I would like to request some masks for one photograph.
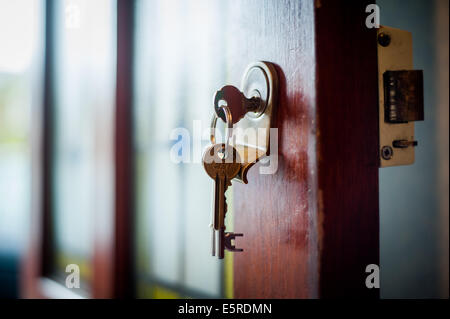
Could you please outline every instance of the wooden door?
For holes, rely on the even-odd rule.
[[[280,80],[279,95],[275,125],[278,129],[278,171],[272,175],[260,175],[255,167],[250,170],[248,185],[234,185],[234,230],[246,234],[239,242],[245,252],[234,254],[234,296],[238,298],[308,298],[354,296],[363,297],[378,297],[378,290],[365,287],[365,267],[370,264],[378,264],[379,256],[378,187],[378,152],[376,34],[375,29],[367,29],[365,25],[367,1],[346,1],[304,0],[300,1],[234,1],[230,3],[226,22],[228,74],[232,83],[238,83],[245,66],[254,60],[270,61],[276,65]]]
[[[115,118],[115,163],[114,228],[109,231],[96,233],[91,297],[168,297],[305,298],[355,296],[360,297],[378,297],[378,290],[365,287],[366,265],[379,263],[378,180],[378,119],[376,47],[376,31],[365,27],[367,1],[319,0],[145,1],[118,0],[117,5],[117,78]],[[166,161],[168,132],[176,125],[190,127],[192,120],[208,121],[212,111],[210,98],[221,85],[230,84],[238,86],[246,66],[254,61],[267,61],[275,64],[279,77],[279,98],[273,127],[278,128],[278,170],[273,175],[258,175],[258,164],[248,172],[249,185],[233,184],[234,231],[246,234],[237,244],[246,251],[226,256],[225,267],[208,256],[206,219],[209,214],[208,181],[199,164],[197,168],[180,168]],[[51,255],[52,213],[51,119],[53,82],[52,18],[47,21],[47,65],[44,137],[43,141],[42,204],[33,215],[32,243],[25,265],[24,276],[25,296],[40,296],[37,278],[49,275],[45,269]],[[157,180],[158,173],[163,172],[166,187],[145,188],[144,182]],[[230,293],[229,277],[220,275],[232,259],[234,293]],[[171,256],[152,268],[148,262],[159,260],[150,247],[157,247],[163,257]],[[138,241],[157,228],[164,230],[146,242]],[[52,2],[47,2],[48,17],[52,15]],[[97,223],[96,229],[107,229],[104,223]],[[150,205],[153,198],[161,198],[157,205]],[[143,222],[151,214],[153,224]],[[161,224],[155,216],[167,218]]]

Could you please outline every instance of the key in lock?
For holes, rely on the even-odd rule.
[[[231,85],[226,85],[216,92],[214,98],[214,108],[217,116],[226,122],[225,114],[220,106],[226,105],[230,110],[232,119],[232,123],[235,124],[241,120],[247,113],[252,112],[256,113],[262,110],[264,106],[264,101],[257,95],[260,94],[256,91],[254,92],[255,96],[248,98],[237,88]]]
[[[214,207],[211,224],[212,236],[212,256],[216,254],[217,248],[219,260],[224,257],[224,249],[235,252],[244,250],[235,247],[234,242],[235,238],[244,235],[229,232],[225,232],[225,218],[227,207],[225,191],[230,186],[232,180],[238,180],[247,184],[247,172],[260,158],[269,154],[270,132],[273,108],[277,100],[278,80],[275,68],[272,64],[264,62],[254,62],[247,68],[242,83],[242,92],[234,86],[226,85],[216,92],[214,99],[214,111],[211,123],[211,145],[203,155],[203,165],[205,170],[214,181]],[[215,130],[218,117],[226,123],[226,138],[224,144],[216,144]],[[242,133],[251,128],[257,133],[250,139]],[[216,238],[218,234],[218,245],[216,245]]]

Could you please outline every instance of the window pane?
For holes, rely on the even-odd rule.
[[[54,84],[55,100],[53,120],[54,125],[53,148],[53,209],[55,242],[53,271],[56,276],[65,274],[66,265],[74,263],[79,265],[81,278],[85,281],[92,277],[92,269],[90,265],[94,244],[94,235],[99,236],[95,223],[104,223],[103,231],[107,232],[113,216],[113,137],[113,114],[115,101],[116,31],[116,2],[109,0],[66,0],[54,2],[56,6],[55,51],[55,65]]]
[[[0,54],[0,255],[7,254],[19,254],[27,241],[28,220],[31,207],[31,147],[32,113],[40,108],[42,75],[43,59],[43,29],[44,7],[41,0],[20,0],[16,1],[0,0],[0,41],[1,45]]]
[[[224,84],[224,51],[217,38],[221,36],[221,24],[217,23],[218,13],[222,9],[219,1],[154,1],[140,0],[136,5],[135,90],[134,100],[135,128],[137,224],[137,250],[138,296],[143,297],[222,297],[222,262],[210,256],[210,222],[212,191],[212,181],[204,172],[201,164],[202,148],[208,144],[208,131],[204,140],[195,139],[194,132],[201,136],[208,129],[212,110],[212,96],[216,89]],[[188,146],[184,151],[189,151],[189,163],[175,163],[171,157],[171,148],[181,140],[178,132],[189,134],[181,141]],[[194,147],[197,142],[201,143],[200,147]]]

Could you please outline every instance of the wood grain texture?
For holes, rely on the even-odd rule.
[[[238,298],[307,298],[353,296],[377,296],[379,292],[365,288],[365,265],[378,262],[378,171],[377,82],[375,33],[364,28],[365,3],[345,1],[260,1],[232,2],[227,17],[230,26],[227,41],[230,82],[237,86],[246,65],[252,61],[263,60],[277,64],[280,80],[280,95],[275,124],[278,129],[278,171],[273,175],[259,175],[258,164],[249,171],[249,185],[234,185],[235,231],[245,233],[239,244],[245,251],[234,255],[234,296]]]
[[[278,128],[279,141],[278,146],[279,166],[275,175],[259,175],[259,164],[252,167],[249,173],[249,185],[234,184],[235,208],[235,232],[244,232],[244,237],[239,240],[240,247],[244,248],[244,252],[234,254],[234,296],[238,298],[313,298],[318,296],[318,250],[315,173],[316,169],[315,152],[315,62],[314,39],[314,1],[238,1],[232,2],[227,20],[231,21],[228,41],[230,78],[232,84],[239,85],[243,71],[250,62],[261,60],[272,62],[277,66],[280,82],[280,95],[274,126]]]
[[[367,289],[365,285],[365,267],[369,264],[379,264],[378,151],[378,104],[376,30],[365,28],[365,7],[372,1],[322,1],[321,7],[316,10],[317,68],[318,164],[319,186],[319,214],[322,225],[320,272],[320,297],[379,297],[379,289]]]

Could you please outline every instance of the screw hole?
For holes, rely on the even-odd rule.
[[[389,35],[385,33],[380,33],[378,37],[378,42],[381,46],[386,47],[390,45],[391,39],[390,35]]]

